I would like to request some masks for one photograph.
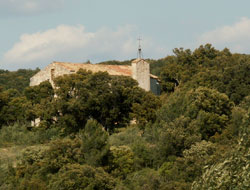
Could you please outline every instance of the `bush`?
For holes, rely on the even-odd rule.
[[[90,118],[85,126],[84,130],[80,131],[79,134],[81,141],[82,141],[81,146],[81,151],[84,157],[84,162],[89,165],[94,166],[102,166],[104,163],[104,159],[107,154],[109,149],[108,140],[108,133],[104,130],[103,126],[96,121],[91,119]]]
[[[113,146],[117,146],[130,145],[138,141],[141,137],[141,132],[138,127],[129,127],[124,130],[124,131],[117,133],[112,134],[109,138],[109,143]]]
[[[28,124],[15,123],[14,125],[10,126],[5,126],[0,129],[0,147],[3,147],[13,145],[30,145],[48,142],[49,141],[54,138],[58,137],[59,130],[57,128],[45,129],[40,128],[36,129],[35,128],[30,130],[27,128],[30,128],[30,125]]]
[[[131,149],[127,146],[121,146],[119,147],[111,147],[110,149],[110,153],[108,161],[109,164],[108,169],[111,174],[115,177],[122,179],[124,179],[126,178],[128,174],[132,173],[135,169],[134,164],[134,155]]]
[[[152,169],[146,168],[142,170],[141,170],[130,175],[125,181],[125,183],[128,188],[128,189],[143,190],[157,190],[161,189],[161,185],[162,183],[161,178],[158,172]]]
[[[62,167],[58,173],[59,174],[54,175],[50,181],[48,188],[48,189],[53,190],[59,189],[62,190],[79,190],[86,189],[92,190],[90,189],[101,190],[111,190],[115,188],[115,180],[106,173],[105,173],[103,169],[99,168],[95,169],[90,166],[86,165],[73,164],[69,164]]]

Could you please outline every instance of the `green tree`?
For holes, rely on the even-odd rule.
[[[153,154],[152,152],[153,157],[154,167],[158,168],[159,167],[165,162],[171,160],[175,157],[179,157],[183,156],[183,150],[190,148],[192,144],[193,144],[200,141],[201,140],[201,136],[197,128],[193,128],[189,126],[190,120],[189,118],[186,118],[182,116],[181,117],[168,124],[166,123],[159,129],[158,130],[159,135],[155,142],[155,147],[153,147]]]
[[[195,128],[199,128],[201,134],[203,139],[208,139],[217,133],[220,135],[229,123],[231,116],[231,112],[234,104],[232,103],[226,95],[215,90],[204,87],[199,87],[199,88],[187,91],[186,89],[179,90],[172,95],[168,97],[166,104],[162,106],[158,113],[158,120],[160,121],[171,122],[178,118],[181,116],[183,116],[191,119],[188,127]]]
[[[233,120],[234,124],[238,125],[238,135],[237,137],[238,143],[235,145],[230,144],[227,153],[226,151],[226,156],[222,159],[216,159],[216,162],[210,164],[209,167],[205,167],[202,174],[199,178],[195,180],[191,188],[195,190],[198,189],[209,189],[207,188],[216,189],[243,189],[241,190],[249,189],[250,185],[249,184],[249,174],[250,170],[249,168],[249,164],[250,148],[249,150],[250,142],[250,115],[249,111],[244,113],[240,110],[234,110],[234,118]]]
[[[0,92],[1,93],[0,97],[2,106],[2,109],[0,106],[0,117],[2,117],[2,119],[0,119],[2,123],[2,125],[10,125],[16,122],[25,122],[27,118],[26,109],[28,108],[29,110],[30,106],[29,101],[24,97],[20,95],[20,94],[17,90],[13,89],[9,89],[3,92]]]
[[[108,134],[101,125],[94,120],[88,120],[87,123],[82,131],[80,131],[80,136],[82,143],[81,147],[81,151],[83,155],[85,163],[92,166],[100,166],[104,165],[105,157],[107,156],[109,148],[108,141]]]
[[[206,88],[200,87],[194,91],[190,91],[187,96],[188,96],[186,111],[185,115],[195,120],[190,125],[194,125],[200,128],[200,131],[202,135],[203,139],[208,139],[217,133],[222,133],[222,131],[227,125],[231,117],[231,112],[233,104],[226,95],[218,92],[218,91]]]
[[[132,173],[135,169],[134,164],[134,155],[131,149],[127,146],[122,146],[116,147],[112,146],[110,149],[110,152],[108,160],[109,165],[108,168],[109,173],[115,177],[117,178],[124,179],[126,178],[128,174]]]
[[[158,172],[152,169],[146,168],[145,169],[138,171],[130,175],[125,181],[125,186],[129,187],[128,188],[128,189],[145,190],[154,190],[165,189],[160,187],[162,187],[162,181],[160,176]]]
[[[20,69],[16,71],[14,71],[0,70],[0,86],[2,86],[4,90],[13,89],[15,89],[21,93],[23,92],[25,88],[29,86],[30,80],[30,78],[38,72],[39,72],[40,69],[37,68],[36,70],[24,69]]]
[[[164,92],[174,92],[175,88],[178,86],[179,86],[181,76],[180,75],[181,66],[176,64],[170,64],[162,70],[160,74],[161,84],[161,90]]]
[[[29,105],[26,110],[27,120],[29,121],[33,121],[39,117],[40,121],[39,125],[48,128],[54,123],[55,123],[55,119],[58,114],[58,110],[56,109],[54,96],[55,96],[54,90],[51,85],[49,81],[45,81],[40,84],[36,86],[27,87],[24,92],[25,97],[26,97],[29,102]]]
[[[158,110],[160,108],[161,104],[160,99],[151,93],[145,93],[145,91],[141,89],[137,89],[137,92],[133,95],[138,97],[133,98],[136,99],[132,105],[132,110],[130,116],[130,118],[135,119],[136,123],[143,129],[145,128],[146,124],[155,122],[156,118],[156,110]]]
[[[81,70],[76,74],[60,77],[56,81],[57,88],[56,92],[57,96],[56,102],[56,106],[59,111],[58,120],[58,125],[68,130],[68,133],[72,132],[76,132],[84,127],[88,119],[92,118],[98,121],[98,123],[102,124],[107,131],[113,132],[115,128],[124,127],[129,124],[131,117],[130,117],[134,110],[133,107],[134,104],[142,104],[136,107],[147,109],[147,113],[144,113],[145,117],[145,123],[155,119],[155,111],[159,106],[159,99],[151,94],[140,89],[135,81],[129,77],[117,76],[114,77],[102,72],[93,73]],[[132,116],[140,118],[143,113],[138,112]],[[146,101],[151,101],[153,104],[146,103]]]
[[[54,175],[50,181],[48,188],[52,190],[56,189],[65,190],[80,190],[84,189],[89,190],[95,189],[96,190],[111,190],[115,188],[116,182],[113,178],[106,173],[105,173],[103,169],[99,168],[91,168],[93,167],[86,165],[72,164],[68,164],[59,170],[58,174]]]

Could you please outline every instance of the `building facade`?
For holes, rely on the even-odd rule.
[[[71,74],[76,73],[79,69],[83,69],[88,71],[97,72],[101,71],[102,72],[107,72],[111,75],[122,76],[127,76],[131,77],[136,80],[141,88],[147,91],[151,91],[158,96],[160,93],[160,86],[158,77],[150,74],[150,68],[149,63],[142,59],[137,59],[132,62],[131,66],[129,65],[103,65],[99,64],[79,63],[72,63],[58,62],[54,62],[50,64],[44,69],[40,71],[30,79],[30,86],[40,85],[39,84],[44,81],[49,80],[53,87],[54,85],[53,80],[57,77],[67,74]]]

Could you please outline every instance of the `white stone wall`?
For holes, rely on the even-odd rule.
[[[54,76],[55,78],[59,76],[61,76],[65,74],[73,74],[70,71],[56,64],[53,63],[49,65],[43,70],[42,70],[35,75],[30,79],[30,86],[33,86],[38,85],[42,82],[48,80],[49,80],[52,85],[53,86],[54,86],[52,78],[52,74],[51,71],[54,70]]]
[[[67,74],[71,74],[77,72],[74,70],[69,69],[71,68],[65,68],[65,67],[55,63],[52,63],[49,65],[44,69],[39,72],[30,79],[30,86],[33,86],[38,85],[42,82],[48,80],[49,80],[53,87],[54,87],[54,84],[52,79],[52,75],[51,71],[53,71],[54,75],[53,73],[54,78]],[[148,63],[142,59],[136,59],[136,60],[132,62],[132,68],[131,66],[132,72],[132,78],[138,81],[139,87],[147,91],[150,91],[150,68],[149,63]]]
[[[50,74],[48,69],[47,71],[47,68],[44,70],[39,71],[39,72],[35,75],[31,78],[30,79],[30,86],[33,86],[38,85],[42,82],[50,79]]]
[[[148,63],[142,59],[138,59],[132,62],[132,78],[138,81],[140,87],[146,90],[146,91],[150,91],[150,68],[149,63]]]

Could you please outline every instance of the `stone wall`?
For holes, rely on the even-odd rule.
[[[75,73],[75,71],[73,72],[62,67],[54,63],[53,63],[49,65],[43,70],[42,70],[35,75],[30,79],[30,86],[33,86],[38,85],[42,82],[48,80],[51,82],[52,86],[54,86],[53,82],[53,78],[55,78],[59,76],[61,76],[65,74],[70,74]]]
[[[149,63],[148,63],[142,59],[137,59],[132,62],[132,78],[138,81],[140,87],[146,90],[146,91],[150,91],[150,68]]]
[[[30,86],[33,86],[38,85],[42,82],[48,80],[50,81],[53,87],[54,87],[53,79],[59,76],[61,76],[67,74],[72,74],[78,71],[77,70],[76,68],[74,69],[66,65],[56,64],[56,62],[49,64],[45,69],[44,69],[39,72],[30,79]],[[136,80],[141,88],[147,91],[150,91],[150,68],[149,63],[148,63],[142,59],[137,59],[132,62],[132,67],[126,67],[126,71],[131,71],[132,68],[132,72],[129,73],[132,78]],[[109,68],[112,69],[112,68],[113,67]]]

